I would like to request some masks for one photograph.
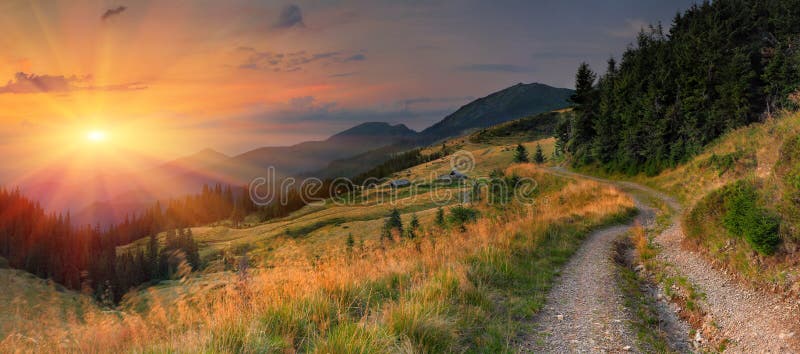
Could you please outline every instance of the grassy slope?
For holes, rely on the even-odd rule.
[[[334,256],[316,261],[296,258],[294,264],[282,264],[271,270],[255,270],[250,292],[262,294],[256,304],[242,304],[242,295],[232,286],[216,289],[216,294],[231,296],[229,307],[211,309],[220,316],[232,316],[198,339],[199,349],[255,351],[266,346],[278,350],[295,348],[326,352],[345,352],[363,348],[379,351],[438,351],[487,349],[491,351],[512,350],[516,334],[524,328],[526,322],[541,306],[556,270],[578,246],[580,240],[591,228],[629,215],[630,200],[613,190],[589,182],[569,183],[562,189],[548,191],[553,200],[559,200],[558,205],[548,206],[519,215],[516,211],[484,219],[464,233],[453,230],[438,230],[423,218],[422,223],[427,229],[417,244],[413,242],[392,243],[384,250],[374,242],[367,242],[365,251],[355,251],[355,259],[349,259],[340,239],[326,251]],[[191,279],[187,285],[170,289],[179,291],[177,302],[192,302],[197,293],[208,297],[213,286]],[[252,317],[241,313],[242,306],[253,306],[257,309]],[[178,344],[176,337],[168,337],[163,345],[168,348]],[[495,212],[491,209],[480,209],[487,216]],[[193,319],[209,326],[209,319]],[[542,185],[563,186],[562,182],[553,182]],[[301,242],[313,241],[312,235]],[[276,283],[290,286],[276,288]],[[188,316],[183,312],[172,316]]]
[[[226,226],[197,227],[192,229],[194,237],[200,245],[201,258],[212,263],[217,260],[222,250],[235,253],[245,247],[250,248],[250,256],[259,261],[270,258],[272,262],[296,258],[300,252],[304,258],[322,254],[324,250],[344,247],[344,241],[350,232],[359,240],[377,240],[383,220],[392,208],[398,208],[405,220],[410,220],[411,214],[416,213],[423,222],[432,221],[439,204],[431,201],[431,193],[427,187],[438,175],[449,173],[451,166],[450,159],[446,157],[396,173],[392,178],[406,178],[415,182],[414,186],[393,191],[387,185],[375,190],[367,190],[352,199],[356,202],[345,205],[335,205],[328,199],[324,205],[309,205],[285,217],[244,229],[233,229]],[[444,142],[451,148],[467,151],[475,158],[474,170],[467,173],[474,178],[488,176],[492,170],[504,168],[512,163],[515,145],[523,140],[518,139],[507,143],[498,144],[493,141],[486,143],[471,143],[467,138],[457,138]],[[541,143],[546,157],[552,154],[554,140],[549,138],[534,142],[523,143],[533,153],[536,143]],[[290,254],[283,254],[279,246],[287,242],[297,243],[301,249],[293,249]],[[147,239],[141,239],[131,245],[120,247],[119,252],[125,251],[131,247],[146,247]],[[456,194],[458,190],[454,187],[449,192]],[[428,149],[437,151],[439,145]],[[416,189],[418,193],[412,195],[412,189]],[[393,203],[378,203],[382,200]],[[165,234],[160,235],[163,242]]]
[[[403,188],[396,203],[406,224],[414,212],[423,224],[418,239],[381,243],[378,231],[392,205],[376,205],[380,191],[368,191],[358,197],[368,204],[351,206],[308,206],[285,218],[245,229],[232,229],[222,226],[192,229],[210,266],[203,273],[167,282],[129,295],[121,313],[93,311],[64,327],[55,327],[45,334],[29,332],[37,341],[10,342],[11,348],[45,350],[68,342],[67,347],[85,350],[180,350],[259,351],[311,350],[319,352],[366,351],[437,351],[512,350],[516,336],[539,308],[559,266],[565,262],[591,228],[630,216],[632,201],[617,190],[586,181],[569,181],[547,174],[532,165],[510,166],[515,144],[522,139],[471,143],[467,137],[449,140],[446,145],[469,151],[477,161],[469,176],[487,176],[492,169],[502,168],[510,174],[533,177],[538,183],[538,204],[499,208],[479,202],[472,206],[481,211],[481,218],[461,233],[456,227],[441,229],[432,223],[437,206],[424,194],[411,199]],[[221,249],[235,256],[244,247],[250,247],[251,267],[246,278],[242,278],[217,259]],[[449,171],[451,165],[446,160],[430,162],[399,173],[397,177],[420,179]],[[553,139],[539,141],[548,157],[552,152]],[[348,233],[358,241],[352,251],[344,246]],[[533,152],[535,142],[525,144]]]
[[[47,333],[47,331],[65,328],[75,323],[76,319],[73,314],[81,314],[98,310],[92,299],[66,289],[55,283],[38,278],[31,274],[23,271],[11,269],[0,269],[0,283],[2,287],[0,294],[0,348],[18,341],[29,341],[26,336],[8,336],[13,333],[27,333],[32,332]]]
[[[559,120],[564,119],[563,115],[570,114],[571,108],[543,113],[507,122],[486,128],[476,132],[470,135],[469,140],[473,142],[490,142],[496,144],[509,144],[524,141],[531,141],[547,137],[551,137]]]
[[[784,113],[779,117],[738,129],[723,136],[706,148],[704,152],[686,163],[652,177],[641,175],[632,177],[624,176],[610,176],[620,179],[632,180],[664,191],[679,198],[685,206],[684,228],[690,245],[706,253],[715,264],[732,270],[743,280],[756,286],[778,291],[800,292],[800,272],[795,251],[797,247],[796,241],[784,235],[782,244],[774,256],[759,255],[740,235],[732,235],[722,225],[722,205],[713,205],[697,211],[690,217],[695,206],[704,203],[698,203],[716,190],[742,179],[758,180],[761,196],[759,203],[775,212],[781,191],[781,187],[774,173],[774,166],[778,162],[782,145],[788,140],[800,134],[800,113]],[[591,172],[601,174],[600,170]]]

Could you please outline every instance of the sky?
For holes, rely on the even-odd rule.
[[[687,8],[693,1],[624,0],[616,1],[450,1],[446,0],[348,1],[323,0],[294,2],[235,0],[160,1],[7,0],[0,3],[0,154],[5,162],[0,168],[0,179],[8,179],[66,159],[83,159],[87,165],[102,158],[126,156],[125,167],[132,168],[154,161],[167,160],[209,148],[233,155],[261,146],[275,146],[320,139],[365,121],[399,122],[420,131],[471,100],[520,82],[539,82],[559,87],[573,87],[575,68],[583,61],[600,70],[611,55],[618,58],[643,26],[660,21],[667,26],[677,12]],[[103,131],[107,139],[86,139],[94,131]]]

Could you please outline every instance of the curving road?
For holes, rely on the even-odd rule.
[[[785,300],[775,294],[758,291],[741,284],[724,273],[714,269],[701,255],[683,249],[680,242],[684,237],[680,224],[681,205],[670,197],[646,187],[634,183],[612,181],[575,173],[555,167],[553,173],[569,176],[576,176],[614,185],[630,193],[641,211],[640,220],[645,226],[653,221],[654,209],[644,204],[637,194],[660,199],[676,210],[670,226],[654,239],[661,248],[660,260],[672,265],[671,269],[688,280],[706,295],[706,310],[719,328],[722,335],[732,341],[725,352],[742,353],[775,353],[800,352],[800,301],[793,299]],[[628,326],[627,316],[614,280],[613,265],[611,259],[611,242],[630,225],[605,228],[592,234],[564,269],[558,283],[549,294],[548,303],[538,318],[539,334],[533,334],[522,348],[523,351],[547,352],[603,352],[638,351]]]

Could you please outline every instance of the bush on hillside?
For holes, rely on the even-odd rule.
[[[779,159],[775,166],[775,174],[781,185],[782,192],[780,198],[778,209],[785,221],[782,226],[784,233],[796,241],[800,240],[800,134],[784,142],[781,150]]]
[[[757,158],[755,153],[752,149],[746,150],[738,147],[735,152],[719,155],[715,153],[701,163],[701,167],[708,167],[712,168],[718,172],[718,176],[722,176],[730,171],[736,172],[737,168],[741,168],[745,170],[751,169],[757,166]]]
[[[467,207],[460,205],[450,208],[449,222],[454,225],[458,225],[462,230],[465,230],[464,225],[474,221],[478,219],[479,213],[478,211],[472,208]]]
[[[759,194],[757,187],[752,181],[741,180],[721,188],[724,211],[722,222],[724,226],[731,234],[744,237],[751,247],[762,254],[773,254],[780,241],[779,233],[780,218],[768,210],[758,205]]]

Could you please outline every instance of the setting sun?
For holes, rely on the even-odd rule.
[[[104,131],[96,130],[92,130],[94,131],[89,131],[86,136],[87,140],[91,141],[92,142],[101,142],[106,140],[107,136],[105,132]]]

